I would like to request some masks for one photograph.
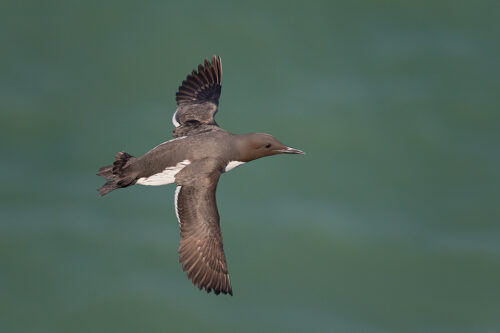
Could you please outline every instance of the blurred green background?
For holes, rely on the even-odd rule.
[[[500,243],[499,172],[500,166],[499,61],[500,7],[498,2],[444,1],[359,1],[252,1],[244,2],[90,1],[43,1],[1,2],[0,121],[1,174],[0,249],[0,332],[280,332],[500,332]],[[176,88],[193,68],[212,53],[223,56],[224,82],[217,122],[232,133],[267,132],[289,145],[307,151],[307,156],[280,156],[258,160],[222,176],[217,193],[227,258],[235,296],[217,296],[198,291],[188,281],[177,260],[179,233],[173,202],[174,187],[131,187],[100,198],[95,190],[104,182],[95,175],[98,167],[109,164],[120,149],[139,156],[171,137]]]

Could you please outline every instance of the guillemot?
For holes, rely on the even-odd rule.
[[[229,171],[240,165],[262,157],[280,154],[305,154],[303,151],[286,146],[271,135],[263,133],[255,133],[238,135],[230,133],[220,128],[214,120],[222,87],[222,69],[221,58],[214,55],[211,62],[207,59],[183,81],[176,94],[177,108],[172,118],[174,126],[174,138],[155,147],[141,157],[137,158],[125,152],[119,152],[116,156],[113,165],[101,167],[98,174],[108,181],[98,190],[102,196],[116,189],[130,186],[135,184],[155,186],[176,183],[175,200],[176,215],[181,229],[181,238],[179,251],[179,261],[187,275],[194,285],[209,292],[213,290],[215,294],[223,293],[233,295],[225,257],[216,201],[216,188],[221,174]]]

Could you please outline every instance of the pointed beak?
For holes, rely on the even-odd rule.
[[[289,147],[284,148],[286,149],[275,150],[281,153],[294,154],[301,154],[305,155],[306,154],[305,152],[298,149],[293,148]]]

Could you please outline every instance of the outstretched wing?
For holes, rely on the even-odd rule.
[[[222,165],[215,159],[205,159],[183,169],[176,177],[177,186],[175,200],[175,207],[181,230],[181,240],[179,250],[179,260],[182,264],[182,269],[199,289],[205,288],[208,293],[213,290],[215,294],[223,293],[232,295],[232,289],[229,277],[223,246],[222,236],[219,223],[219,216],[216,201],[216,187],[222,171]]]
[[[182,126],[188,123],[195,123],[211,125],[216,125],[214,118],[215,113],[217,112],[218,102],[221,93],[222,77],[222,69],[221,58],[214,55],[210,63],[208,59],[204,59],[204,65],[200,64],[197,71],[193,70],[182,83],[176,95],[176,99],[178,106],[176,111],[173,116],[172,121],[176,127]]]

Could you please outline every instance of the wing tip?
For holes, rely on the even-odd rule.
[[[218,296],[220,294],[228,295],[233,296],[233,292],[231,288],[225,289],[219,289],[208,287],[208,288],[204,286],[198,288],[201,290],[202,288],[206,290],[207,293],[211,293],[213,291],[214,294]]]
[[[197,103],[200,97],[202,101],[214,99],[217,105],[217,102],[220,95],[220,89],[222,82],[222,68],[221,57],[213,54],[210,62],[209,59],[205,58],[202,63],[198,65],[197,69],[193,70],[180,85],[176,94],[176,101],[179,105],[186,103]],[[202,93],[204,91],[209,90],[214,89],[208,96]]]
[[[215,295],[224,294],[228,294],[233,297],[233,293],[232,288],[229,282],[229,280],[228,274],[223,274],[222,280],[221,278],[219,278],[214,281],[213,280],[208,282],[204,281],[198,281],[196,282],[192,279],[191,278],[193,284],[199,288],[199,290],[205,289],[206,293],[210,293],[213,291]],[[227,285],[223,285],[224,280],[228,282],[228,284]]]
[[[213,291],[215,295],[224,294],[228,294],[233,297],[233,292],[228,273],[215,272],[211,272],[205,271],[203,274],[203,269],[191,269],[199,263],[192,263],[192,265],[186,264],[180,260],[179,261],[182,265],[182,270],[187,273],[188,280],[191,280],[192,284],[200,290],[204,289],[207,293],[211,293]],[[187,262],[192,261],[188,259]]]

